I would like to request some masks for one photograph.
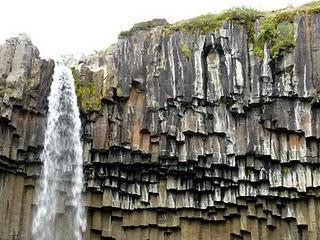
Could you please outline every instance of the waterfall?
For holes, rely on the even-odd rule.
[[[38,198],[38,206],[33,219],[32,232],[34,240],[82,240],[82,231],[84,231],[86,222],[81,200],[81,195],[83,183],[82,156],[82,148],[80,140],[80,134],[81,124],[75,91],[74,82],[70,68],[60,66],[56,66],[49,98],[49,108],[47,126],[45,134],[44,149],[41,155],[41,159],[43,163],[43,168],[40,183],[40,188],[37,194]]]

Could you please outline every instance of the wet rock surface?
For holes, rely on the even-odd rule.
[[[163,26],[137,31],[130,35],[120,37],[117,43],[107,50],[83,60],[74,70],[75,81],[81,89],[91,87],[82,97],[82,111],[85,184],[85,203],[88,208],[88,225],[84,239],[300,239],[316,239],[320,237],[319,221],[320,213],[320,178],[319,139],[320,135],[319,70],[320,54],[319,13],[297,17],[294,22],[296,46],[276,59],[271,59],[267,43],[262,60],[255,55],[248,43],[248,34],[245,26],[226,21],[219,30],[204,35],[179,31],[163,34]],[[1,166],[0,183],[0,236],[10,240],[14,234],[22,239],[28,239],[28,227],[32,210],[31,205],[35,206],[34,190],[40,170],[38,156],[42,146],[45,123],[45,100],[50,85],[53,63],[39,59],[34,46],[23,39],[24,51],[16,42],[15,53],[9,51],[8,43],[0,47],[1,88],[6,90],[16,86],[15,91],[3,94],[0,110],[1,114],[0,151]],[[101,104],[92,104],[90,94],[93,90]],[[61,212],[65,211],[68,204],[62,200]],[[17,71],[5,64],[19,67]],[[31,75],[37,70],[40,75]],[[68,200],[65,192],[62,198]]]

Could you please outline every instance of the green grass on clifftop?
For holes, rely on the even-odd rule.
[[[313,13],[320,13],[320,1],[314,1],[299,7],[288,7],[283,9],[267,12],[262,12],[252,8],[244,7],[238,7],[229,9],[217,14],[211,13],[175,23],[169,25],[165,19],[156,19],[135,24],[129,31],[124,31],[120,33],[120,37],[129,37],[138,31],[143,30],[149,30],[152,28],[159,26],[164,26],[163,30],[165,34],[170,34],[175,31],[180,31],[192,33],[197,32],[204,34],[209,32],[213,32],[219,29],[225,21],[231,21],[236,24],[240,24],[245,26],[248,34],[248,42],[250,47],[257,56],[262,58],[264,53],[264,46],[266,42],[270,49],[270,54],[272,59],[276,59],[280,56],[282,52],[288,51],[295,46],[295,40],[293,22],[298,15],[303,15],[308,16]],[[185,45],[181,45],[180,48],[187,59],[189,59],[191,53]]]
[[[164,19],[153,19],[153,20],[142,22],[134,24],[134,25],[130,30],[126,31],[124,31],[120,32],[119,36],[123,37],[127,37],[132,35],[134,33],[141,30],[149,30],[152,28],[159,26],[163,26],[168,25],[168,22]]]
[[[167,26],[166,31],[180,31],[191,32],[200,31],[200,33],[205,33],[210,32],[216,30],[221,27],[222,23],[228,20],[232,20],[238,23],[247,25],[251,24],[258,18],[263,16],[263,13],[259,11],[252,8],[242,7],[233,8],[226,10],[221,13],[217,14],[213,14],[209,13],[210,14],[203,15],[187,20],[183,21],[173,24]]]
[[[263,47],[266,42],[270,47],[270,53],[272,58],[276,58],[280,55],[281,51],[285,51],[290,49],[295,46],[294,32],[293,23],[294,19],[299,15],[309,15],[313,13],[320,13],[320,3],[317,1],[315,1],[296,8],[289,7],[285,9],[268,12],[264,13],[263,19],[261,18],[258,32],[255,38],[253,43],[254,47],[253,50],[259,57],[263,57]]]
[[[290,21],[292,22],[297,15],[310,14],[316,12],[320,12],[320,1],[314,1],[307,4],[303,5],[299,7],[289,7],[284,9],[276,10],[269,12],[262,12],[252,8],[244,7],[238,7],[229,9],[217,14],[213,14],[211,13],[168,25],[167,24],[166,31],[178,31],[193,32],[198,31],[201,33],[205,33],[214,31],[220,28],[223,22],[230,20],[236,23],[244,24],[248,26],[253,22],[260,18],[266,19],[266,21],[272,21],[278,23],[285,21]]]
[[[277,58],[281,52],[291,49],[295,44],[293,24],[292,24],[296,16],[301,15],[309,15],[313,13],[320,13],[320,1],[314,1],[299,7],[289,7],[284,9],[267,12],[262,12],[251,8],[243,7],[239,7],[230,9],[218,14],[207,14],[166,26],[164,31],[168,34],[174,31],[195,32],[199,32],[203,34],[218,30],[225,21],[232,21],[237,24],[242,24],[246,26],[248,34],[248,40],[253,50],[259,57],[263,57],[263,50],[265,42],[270,46],[270,50],[271,58]],[[259,27],[258,31],[254,31],[254,24],[259,18]]]

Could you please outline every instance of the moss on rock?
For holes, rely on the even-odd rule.
[[[267,43],[270,48],[270,54],[272,59],[278,58],[282,51],[287,51],[295,46],[295,41],[294,34],[293,23],[288,21],[280,23],[275,22],[271,19],[265,19],[261,24],[259,31],[255,40],[253,50],[258,57],[262,58],[264,53],[264,44]]]
[[[179,31],[190,32],[194,32],[198,31],[201,33],[205,33],[213,31],[219,29],[224,21],[231,20],[235,22],[240,24],[244,24],[248,26],[248,29],[253,29],[253,24],[255,20],[259,17],[263,16],[263,13],[259,11],[252,8],[242,7],[238,7],[236,8],[232,8],[223,12],[219,14],[214,14],[208,13],[210,14],[203,15],[187,20],[182,21],[177,23],[166,26],[166,32]]]
[[[15,91],[13,89],[9,88],[3,88],[5,89],[1,89],[0,92],[0,97],[2,97],[7,94],[11,94]]]
[[[259,57],[263,57],[263,52],[264,44],[267,43],[270,48],[271,59],[275,59],[279,57],[283,51],[287,51],[294,47],[295,45],[293,22],[298,15],[309,15],[313,13],[320,13],[320,3],[317,1],[312,2],[296,8],[290,7],[285,9],[268,12],[264,13],[264,17],[261,19],[259,29],[256,38],[254,42],[254,51]]]
[[[75,86],[76,94],[78,98],[78,103],[80,107],[81,108],[86,111],[93,112],[91,111],[96,111],[100,110],[102,106],[101,102],[102,98],[102,95],[97,88],[93,82],[91,81],[85,86],[81,85],[80,78],[75,68],[71,68]]]
[[[128,37],[135,33],[136,32],[142,30],[150,30],[150,29],[155,27],[160,26],[168,25],[168,22],[164,19],[153,19],[153,20],[142,22],[134,24],[134,25],[130,30],[126,31],[124,31],[120,32],[119,36],[122,37]]]
[[[190,49],[186,43],[181,43],[180,45],[180,49],[185,58],[189,61],[191,59],[192,55],[192,53]]]
[[[284,9],[267,12],[262,12],[251,8],[241,7],[233,8],[225,11],[219,14],[207,14],[166,26],[164,30],[166,34],[176,31],[193,32],[198,32],[204,34],[218,30],[225,21],[232,21],[236,24],[240,24],[245,25],[248,33],[248,41],[254,52],[259,57],[263,57],[264,44],[269,43],[271,58],[275,59],[279,57],[283,51],[287,51],[296,45],[295,44],[293,22],[297,15],[309,15],[313,13],[320,13],[320,5],[319,1],[313,1],[313,2],[297,7],[289,7]],[[254,24],[259,19],[259,28],[256,33],[254,30]]]

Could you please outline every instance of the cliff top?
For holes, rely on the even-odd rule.
[[[164,26],[163,31],[166,35],[177,31],[181,31],[189,33],[197,33],[204,34],[218,30],[226,21],[232,21],[237,24],[245,25],[248,35],[248,41],[257,56],[262,57],[263,55],[264,44],[267,43],[270,47],[271,58],[277,58],[280,51],[290,49],[295,46],[293,22],[296,17],[302,15],[309,15],[313,13],[320,13],[320,1],[313,1],[298,7],[289,7],[272,11],[264,12],[252,8],[244,7],[237,7],[229,9],[217,14],[210,13],[186,20],[171,24],[168,24],[165,19],[156,19],[149,21],[135,24],[130,30],[121,32],[119,36],[122,37],[129,37],[139,31],[144,30],[149,30],[158,26]]]
[[[161,26],[165,26],[167,31],[181,31],[192,32],[199,31],[202,33],[213,31],[219,28],[225,20],[226,21],[231,20],[243,24],[249,24],[250,22],[254,22],[258,19],[262,18],[263,22],[267,21],[271,21],[275,23],[279,23],[283,21],[293,21],[296,16],[305,14],[318,13],[320,12],[320,1],[313,1],[298,7],[288,7],[283,9],[279,9],[265,12],[257,10],[253,8],[245,7],[236,7],[229,9],[217,14],[210,13],[185,20],[176,23],[170,24],[164,19],[155,19],[148,21],[137,23],[128,31],[122,31],[119,36],[128,36],[140,30],[148,30],[154,27]]]
[[[126,31],[124,31],[120,32],[119,36],[125,37],[129,36],[138,31],[143,30],[149,30],[152,28],[160,26],[164,26],[169,25],[169,24],[166,19],[153,19],[149,21],[140,22],[135,24],[134,25],[130,30]]]
[[[282,9],[265,12],[260,11],[253,8],[243,7],[237,7],[229,9],[217,14],[213,14],[211,13],[186,20],[185,20],[169,25],[167,29],[170,31],[174,31],[179,30],[190,32],[199,31],[203,33],[209,32],[218,29],[222,24],[225,21],[231,20],[243,24],[249,24],[250,22],[254,22],[258,19],[262,18],[262,22],[271,21],[275,24],[279,23],[283,21],[293,21],[296,16],[306,14],[310,14],[316,12],[320,12],[320,1],[313,1],[298,7],[289,7]]]

